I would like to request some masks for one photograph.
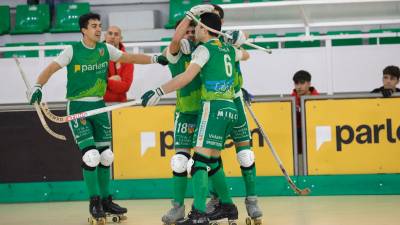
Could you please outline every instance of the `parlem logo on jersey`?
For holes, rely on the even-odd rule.
[[[316,126],[316,137],[315,148],[318,152],[324,143],[331,142],[334,135],[336,138],[336,151],[348,150],[347,146],[353,144],[378,144],[382,142],[386,142],[389,144],[394,144],[400,141],[400,124],[394,125],[391,118],[387,118],[386,121],[378,124],[361,124],[353,126],[346,124],[340,125],[336,125],[333,130],[331,126]]]
[[[95,64],[78,64],[74,65],[74,71],[75,73],[80,72],[84,73],[85,72],[92,72],[98,70],[103,70],[108,68],[108,61],[104,61],[106,62]]]

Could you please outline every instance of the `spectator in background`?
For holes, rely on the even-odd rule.
[[[400,89],[395,87],[399,84],[400,72],[400,71],[399,67],[391,65],[392,66],[387,66],[383,71],[383,84],[384,85],[379,88],[374,89],[371,93],[382,93],[383,97],[389,97],[393,94],[391,93],[400,92]]]
[[[107,77],[108,83],[106,93],[104,97],[104,102],[127,102],[127,91],[129,90],[133,80],[133,75],[134,65],[132,64],[122,63],[110,61],[108,71]],[[107,31],[105,35],[105,42],[117,48],[123,52],[126,52],[124,45],[122,43],[122,38],[121,29],[116,26],[110,26]]]
[[[293,77],[294,84],[295,88],[292,93],[291,96],[295,96],[296,100],[296,111],[297,127],[298,149],[298,153],[302,153],[302,145],[301,124],[301,111],[300,98],[301,96],[310,95],[319,95],[318,91],[313,87],[311,85],[311,77],[310,73],[304,70],[300,70],[295,73]]]

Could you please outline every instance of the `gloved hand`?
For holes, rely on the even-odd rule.
[[[393,92],[393,90],[391,89],[382,89],[381,94],[382,92],[383,97],[387,98],[391,96]]]
[[[212,12],[214,10],[214,6],[213,6],[209,4],[205,4],[201,5],[198,5],[193,7],[188,11],[186,13],[186,17],[191,20],[192,20],[192,17],[196,17],[199,16],[204,13],[208,12]]]
[[[152,63],[157,63],[163,65],[163,66],[168,65],[169,61],[168,60],[165,56],[161,55],[153,55],[152,58]]]
[[[41,86],[40,84],[36,84],[32,87],[26,92],[28,100],[29,100],[31,105],[35,103],[36,101],[38,104],[40,103],[42,98],[42,93]]]
[[[242,88],[241,89],[243,96],[244,101],[245,101],[250,104],[254,98],[254,95],[250,94],[246,89]]]
[[[239,47],[246,42],[247,38],[245,33],[243,31],[239,30],[233,30],[224,32],[232,37],[230,38],[224,36],[224,40],[225,42],[235,46],[238,47]]]
[[[144,107],[148,106],[152,106],[156,105],[159,101],[162,95],[163,97],[164,93],[164,92],[161,87],[158,87],[158,88],[151,90],[150,90],[146,92],[141,96],[141,101],[142,99],[141,105]]]
[[[180,44],[180,50],[183,54],[188,55],[190,55],[191,54],[193,49],[194,49],[194,43],[186,39],[181,39]]]

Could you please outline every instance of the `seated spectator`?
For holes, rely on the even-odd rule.
[[[127,93],[132,83],[133,79],[133,75],[134,65],[130,64],[121,63],[110,61],[108,71],[108,83],[106,93],[104,97],[104,102],[127,102]],[[123,43],[122,45],[122,34],[120,28],[116,26],[110,26],[107,31],[105,35],[105,42],[112,45],[117,48],[126,53]]]
[[[318,91],[313,87],[311,85],[311,77],[310,73],[304,70],[300,70],[295,73],[293,77],[294,84],[295,88],[292,93],[291,96],[295,96],[296,98],[296,111],[297,127],[298,149],[298,153],[302,153],[302,146],[301,125],[301,111],[300,98],[301,96],[310,95],[319,95]]]
[[[400,92],[400,89],[395,87],[399,84],[400,71],[399,67],[391,65],[392,66],[387,66],[383,71],[383,84],[384,85],[379,88],[374,89],[371,93],[382,93],[383,97],[389,97],[395,92]]]

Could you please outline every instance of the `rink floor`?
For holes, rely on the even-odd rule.
[[[270,225],[400,225],[400,196],[379,195],[381,196],[329,196],[307,197],[265,197],[259,198],[259,203],[264,213],[263,224]],[[87,225],[88,209],[88,202],[51,202],[53,203],[0,204],[0,224],[9,225]],[[153,225],[162,224],[160,219],[164,212],[168,210],[170,201],[166,199],[159,200],[125,200],[116,202],[128,208],[128,220],[120,224],[128,225]],[[234,200],[239,209],[239,219],[238,224],[244,225],[246,215],[243,198],[235,198]],[[191,203],[191,198],[185,201],[187,210]]]

